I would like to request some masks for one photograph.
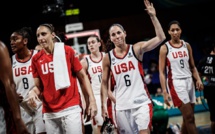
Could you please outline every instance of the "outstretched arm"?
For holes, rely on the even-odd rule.
[[[25,134],[28,133],[26,126],[25,127],[24,123],[21,118],[19,103],[15,88],[15,84],[13,80],[12,69],[11,62],[8,50],[4,43],[2,42],[0,42],[0,78],[5,87],[6,97],[7,95],[7,100],[9,103],[12,110],[14,122],[15,122],[17,132],[21,134]]]
[[[156,36],[153,38],[147,41],[143,41],[139,42],[134,45],[134,49],[135,53],[138,58],[138,59],[142,61],[142,59],[144,52],[150,51],[151,50],[155,48],[163,42],[166,38],[165,34],[159,21],[156,15],[156,12],[154,7],[152,3],[151,4],[148,0],[144,0],[144,2],[146,9],[145,9],[149,15],[153,24],[155,30]]]

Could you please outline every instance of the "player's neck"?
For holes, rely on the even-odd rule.
[[[91,53],[91,58],[96,61],[101,59],[101,55],[102,57],[101,52],[97,52],[95,53]]]
[[[171,44],[175,46],[180,46],[182,42],[181,41],[180,39],[176,40],[170,40]]]
[[[25,49],[27,50],[22,51],[19,53],[17,53],[17,58],[21,61],[25,61],[27,58],[28,60],[32,53],[29,49]]]

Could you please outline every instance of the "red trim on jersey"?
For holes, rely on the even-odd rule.
[[[30,50],[31,54],[29,58],[28,59],[22,60],[18,58],[18,54],[15,54],[15,58],[18,62],[23,63],[28,62],[32,57],[34,53],[34,51],[32,50]]]
[[[175,90],[173,83],[172,75],[171,64],[168,58],[166,59],[167,63],[167,66],[169,71],[167,76],[168,78],[168,83],[169,89],[172,99],[174,106],[177,107],[181,106],[182,102],[179,98]]]
[[[98,61],[93,60],[90,54],[89,56],[90,60],[95,63],[99,63],[101,60],[102,62],[103,56],[102,52],[100,52],[101,56],[101,59]]]
[[[150,114],[149,112],[150,116],[150,121],[148,127],[151,131],[152,129],[152,123],[153,111],[153,107],[152,103],[150,103],[148,104],[149,108],[149,110]]]
[[[183,43],[180,39],[180,45],[178,46],[173,45],[170,41],[168,41],[170,45],[174,48],[178,48],[182,47]]]
[[[138,65],[138,69],[140,73],[144,86],[144,88],[147,94],[148,98],[152,99],[151,98],[151,97],[146,84],[144,81],[144,71],[142,65],[142,64],[139,60]]]
[[[130,45],[127,45],[127,50],[125,54],[123,54],[125,55],[121,57],[117,56],[116,51],[115,53],[115,49],[113,49],[113,54],[116,58],[121,59],[125,58],[125,57],[127,54],[130,48]]]
[[[114,116],[116,117],[116,110],[114,109],[113,108],[112,102],[111,99],[108,98],[107,101],[107,107],[109,119],[110,117],[112,122],[110,123],[114,124],[115,128],[118,128],[115,126],[117,126],[114,121]],[[114,110],[114,112],[112,111]],[[115,115],[113,115],[114,113]]]

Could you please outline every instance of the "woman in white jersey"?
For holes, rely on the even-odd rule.
[[[143,54],[148,51],[152,50],[160,44],[165,40],[165,35],[157,17],[155,9],[152,4],[147,0],[143,0],[146,7],[145,11],[146,10],[150,17],[154,27],[156,35],[155,37],[146,41],[141,41],[136,43],[132,45],[126,43],[126,32],[123,27],[119,24],[113,24],[109,29],[109,33],[110,41],[114,44],[115,48],[111,50],[108,54],[106,54],[103,60],[103,70],[101,90],[102,108],[102,117],[108,116],[107,111],[108,82],[110,78],[110,71],[112,72],[114,79],[116,83],[115,85],[116,113],[117,128],[119,133],[128,134],[148,134],[150,133],[152,117],[152,104],[150,96],[146,85],[143,80],[144,76],[142,65]]]
[[[15,53],[12,57],[12,64],[13,76],[16,87],[17,94],[19,95],[20,103],[21,106],[26,102],[28,92],[35,86],[31,68],[31,60],[34,55],[39,51],[35,50],[31,50],[28,48],[32,43],[32,31],[30,27],[24,27],[22,28],[17,30],[12,33],[10,37],[10,41],[12,52]],[[20,106],[22,118],[24,121],[28,129],[31,134],[42,134],[46,133],[45,126],[42,117],[42,104],[40,101],[40,105],[35,113],[27,113],[24,108]]]
[[[100,91],[101,87],[102,69],[102,61],[104,57],[105,53],[101,51],[103,46],[102,47],[103,43],[102,41],[97,35],[93,35],[87,38],[87,46],[90,53],[89,55],[85,55],[85,59],[84,57],[81,61],[81,63],[85,72],[88,74],[96,101],[97,107],[98,109],[97,114],[91,122],[92,127],[93,129],[93,133],[95,134],[99,134],[100,132],[101,127],[103,123],[103,119],[101,115],[101,100]]]
[[[200,78],[197,70],[194,63],[191,46],[185,41],[180,39],[182,31],[179,21],[171,21],[168,28],[168,32],[171,38],[171,39],[161,46],[160,50],[159,59],[159,63],[160,81],[163,92],[164,98],[165,103],[170,106],[169,100],[171,97],[174,107],[178,107],[182,114],[183,119],[182,130],[181,130],[183,134],[197,134],[197,129],[195,124],[194,113],[194,105],[196,100],[195,93],[195,88],[193,78],[195,78],[196,82],[196,87],[199,91],[203,89],[203,85]]]

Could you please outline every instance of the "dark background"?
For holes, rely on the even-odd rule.
[[[142,0],[90,0],[59,0],[10,0],[8,1],[2,1],[0,7],[0,16],[1,20],[0,27],[0,39],[6,43],[9,47],[9,38],[11,33],[15,30],[24,26],[32,27],[34,33],[39,24],[44,23],[52,23],[58,32],[65,32],[65,24],[80,22],[83,23],[84,30],[88,30],[99,29],[101,37],[105,43],[108,38],[108,28],[113,23],[119,23],[123,25],[127,33],[127,42],[132,44],[138,41],[145,40],[154,36],[155,35],[152,23],[147,13],[145,12],[145,8]],[[211,43],[211,40],[214,40],[215,26],[215,21],[214,4],[213,0],[150,0],[153,2],[157,12],[157,16],[161,23],[167,36],[167,41],[169,38],[167,31],[167,25],[172,20],[177,20],[181,23],[183,32],[181,37],[191,44],[196,62],[201,58],[204,53],[204,50],[207,45]],[[62,16],[62,13],[67,9],[73,9],[78,7],[81,13],[77,16]],[[63,3],[62,10],[63,12],[53,10],[47,13],[43,13],[47,5],[59,5]],[[158,57],[158,48],[144,55],[146,60]],[[28,47],[34,48],[36,41],[35,39],[35,43]],[[86,40],[82,41],[80,38],[79,43],[85,42]]]

